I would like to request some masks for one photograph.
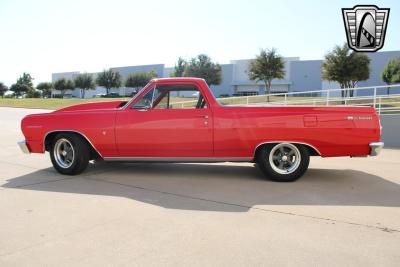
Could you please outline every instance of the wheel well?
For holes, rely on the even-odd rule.
[[[86,143],[90,150],[90,159],[99,159],[103,158],[101,156],[96,150],[93,146],[87,139],[87,138],[80,133],[76,132],[68,131],[54,131],[56,132],[52,132],[46,135],[44,142],[44,145],[45,151],[50,151],[52,142],[56,136],[57,135],[61,133],[70,134],[78,136]]]
[[[291,142],[287,142],[290,143],[303,146],[304,147],[308,150],[310,156],[321,156],[319,152],[313,147],[310,145],[301,143]],[[255,151],[254,156],[255,157],[262,147],[264,147],[268,145],[274,145],[282,142],[272,142],[270,143],[265,143],[258,146]]]

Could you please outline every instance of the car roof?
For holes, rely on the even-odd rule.
[[[172,77],[168,78],[155,78],[150,81],[155,82],[170,81],[174,82],[173,81],[181,82],[184,81],[206,81],[202,78],[192,77]]]

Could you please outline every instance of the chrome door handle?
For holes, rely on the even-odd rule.
[[[195,117],[201,117],[205,119],[208,119],[210,117],[207,115],[199,115]]]

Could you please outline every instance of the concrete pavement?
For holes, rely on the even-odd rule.
[[[312,158],[309,170],[305,176],[295,183],[276,183],[264,180],[258,169],[251,164],[135,164],[107,163],[91,164],[86,172],[79,176],[70,177],[60,175],[53,170],[48,155],[23,155],[15,144],[22,137],[19,127],[20,120],[25,114],[41,112],[36,110],[0,108],[0,218],[0,266],[85,266],[89,265],[106,266],[262,266],[268,265],[325,266],[351,265],[376,266],[397,266],[400,261],[400,150],[385,149],[380,157],[372,158]]]

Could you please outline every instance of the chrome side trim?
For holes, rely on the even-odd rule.
[[[93,148],[100,156],[101,158],[105,158],[102,155],[93,144],[89,139],[87,136],[80,132],[75,130],[54,130],[46,133],[43,139],[43,153],[45,153],[45,141],[48,135],[52,133],[59,132],[71,132],[79,134],[83,136],[89,143]]]
[[[23,153],[28,154],[30,154],[30,152],[25,140],[21,140],[23,141],[20,141],[17,143],[20,148],[21,149]]]
[[[321,154],[319,150],[312,145],[311,145],[307,143],[300,142],[294,141],[290,141],[284,140],[286,141],[271,141],[259,143],[254,150],[253,155],[255,155],[255,153],[259,146],[266,144],[273,143],[286,143],[299,144],[306,145],[314,149],[319,155],[320,157],[321,155]]]
[[[207,163],[216,162],[250,162],[254,159],[251,157],[235,157],[231,158],[225,157],[105,157],[104,160],[107,161],[113,161],[140,162],[185,162],[189,163],[200,162],[209,162]]]
[[[380,153],[384,146],[384,143],[382,142],[373,142],[369,144],[370,148],[371,148],[370,155],[371,156],[376,156]]]

